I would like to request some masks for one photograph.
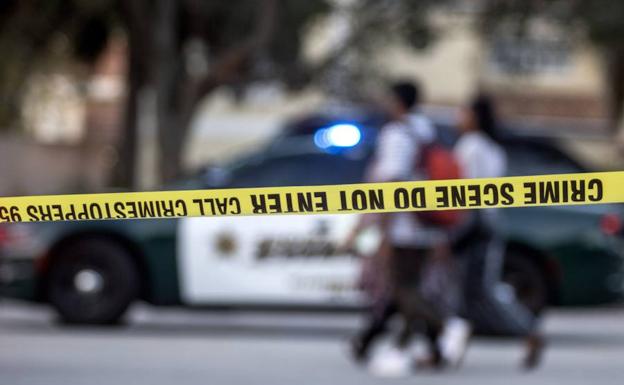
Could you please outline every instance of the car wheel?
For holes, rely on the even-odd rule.
[[[516,298],[536,315],[540,314],[544,310],[547,305],[549,296],[547,286],[544,275],[538,264],[530,257],[516,250],[509,250],[505,256],[505,261],[503,271],[503,281],[509,285],[514,291]]]
[[[57,311],[63,321],[70,323],[93,324],[110,324],[118,322],[132,301],[137,298],[139,287],[139,276],[128,252],[121,246],[105,239],[92,238],[74,242],[62,249],[56,258],[52,259],[47,281],[47,290],[49,301]]]

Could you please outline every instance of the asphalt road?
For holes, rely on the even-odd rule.
[[[3,301],[0,305],[0,384],[84,385],[95,384],[119,385],[126,384],[259,384],[263,385],[356,384],[501,384],[621,384],[624,373],[624,308],[554,311],[549,314],[544,325],[550,343],[543,366],[535,372],[525,373],[517,368],[523,347],[517,340],[477,339],[471,345],[464,367],[457,371],[441,373],[419,372],[407,378],[379,378],[349,361],[344,342],[358,326],[359,318],[353,315],[283,314],[236,312],[211,313],[178,309],[157,309],[141,305],[132,309],[127,326],[113,328],[69,327],[56,324],[52,313],[47,308]]]

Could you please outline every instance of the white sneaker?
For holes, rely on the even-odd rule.
[[[472,329],[469,322],[459,317],[453,317],[446,321],[441,335],[438,342],[443,359],[452,367],[456,368],[460,366],[462,362],[468,346],[468,344]]]
[[[407,350],[400,350],[396,348],[388,348],[381,351],[373,357],[369,365],[370,372],[375,375],[381,377],[390,377],[394,378],[401,377],[405,377],[411,374],[412,361],[411,356]]]

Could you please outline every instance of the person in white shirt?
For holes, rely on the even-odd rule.
[[[403,111],[400,104],[389,108],[394,111],[394,119],[382,127],[376,145],[374,157],[367,176],[368,182],[382,182],[420,180],[424,179],[425,175],[418,175],[414,168],[414,161],[420,156],[423,146],[432,143],[436,137],[435,129],[429,119],[420,113],[413,110]],[[404,212],[394,214],[389,217],[388,232],[390,242],[393,246],[418,248],[427,247],[444,240],[445,234],[437,230],[424,227],[416,220],[414,214]]]
[[[373,311],[370,324],[355,340],[352,347],[355,358],[364,359],[373,340],[384,331],[386,321],[396,312],[403,318],[405,328],[396,342],[399,349],[405,348],[418,323],[424,322],[432,356],[426,360],[436,366],[444,363],[457,364],[463,355],[469,334],[468,325],[455,316],[459,295],[450,282],[444,288],[444,303],[433,303],[422,294],[421,287],[421,278],[433,251],[449,244],[446,231],[426,226],[419,222],[412,212],[364,216],[346,243],[351,244],[358,233],[371,224],[376,224],[383,228],[385,249],[378,254],[387,256],[387,277],[390,288],[386,297],[381,299],[379,309]],[[419,97],[418,89],[414,84],[405,82],[392,85],[387,108],[392,120],[381,129],[377,140],[374,157],[368,171],[367,179],[371,182],[387,182],[425,179],[414,167],[424,146],[433,142],[436,135],[434,126],[425,116],[415,111]],[[453,353],[446,356],[445,344],[438,342],[438,337],[446,332],[453,341]]]
[[[480,325],[485,325],[490,331],[513,329],[514,333],[525,336],[527,343],[527,353],[523,362],[525,367],[529,369],[534,367],[539,363],[544,341],[537,331],[537,319],[529,310],[515,299],[505,299],[500,295],[502,268],[504,256],[504,243],[496,231],[499,219],[496,208],[472,211],[470,223],[463,234],[455,244],[454,250],[465,264],[464,291],[464,304],[466,316]],[[462,110],[458,122],[458,128],[461,135],[453,150],[465,178],[492,178],[505,176],[507,161],[504,150],[498,143],[497,121],[492,101],[487,96],[481,95],[476,97],[470,105]]]

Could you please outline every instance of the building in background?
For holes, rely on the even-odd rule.
[[[570,41],[563,32],[548,24],[534,25],[526,39],[520,42],[503,36],[493,41],[485,41],[476,30],[477,14],[475,8],[463,5],[447,12],[434,15],[441,34],[435,44],[423,51],[417,51],[405,45],[396,44],[379,48],[371,64],[385,78],[417,78],[423,86],[427,104],[456,107],[462,105],[478,90],[485,90],[497,98],[502,115],[506,118],[523,121],[527,127],[548,128],[555,130],[601,132],[605,129],[607,112],[604,97],[604,86],[600,58],[591,47]],[[312,89],[302,95],[289,95],[274,86],[268,86],[266,93],[256,90],[251,98],[244,98],[242,103],[222,93],[214,95],[197,117],[194,130],[200,140],[190,147],[187,161],[190,166],[216,160],[226,154],[252,147],[256,142],[274,133],[275,125],[289,114],[321,107],[324,95],[319,89]],[[322,27],[312,28],[308,46],[313,57],[344,35],[345,21],[339,17],[329,17],[333,20],[321,20]],[[223,152],[205,151],[206,146],[213,141],[225,145]],[[241,135],[242,131],[251,135]]]
[[[503,36],[485,42],[476,31],[477,15],[473,9],[460,8],[454,13],[438,15],[438,22],[444,31],[437,43],[425,52],[416,52],[404,47],[390,47],[378,56],[382,66],[393,76],[413,76],[422,80],[430,103],[448,105],[457,105],[462,103],[477,89],[487,90],[498,98],[504,113],[511,117],[541,117],[556,123],[558,119],[577,120],[576,124],[591,129],[600,129],[607,113],[604,100],[604,81],[602,77],[602,65],[596,51],[588,46],[570,41],[564,32],[552,25],[544,24],[531,26],[526,38],[521,41]]]
[[[553,26],[543,23],[532,26],[529,35],[521,42],[502,36],[492,41],[484,41],[476,31],[477,12],[470,2],[460,2],[457,7],[432,15],[441,33],[436,43],[419,52],[401,44],[390,44],[379,48],[369,64],[381,78],[413,78],[422,81],[427,104],[455,107],[462,105],[477,90],[486,90],[497,97],[504,116],[534,123],[536,128],[553,127],[560,130],[600,132],[605,125],[606,111],[600,58],[590,47],[571,41]],[[25,122],[29,138],[3,143],[13,149],[4,151],[36,152],[31,161],[16,168],[0,167],[3,183],[0,188],[3,194],[57,192],[70,188],[76,191],[102,190],[106,185],[110,170],[116,158],[115,146],[121,135],[126,51],[123,39],[114,39],[85,80],[67,73],[41,75],[32,79],[32,96],[24,106]],[[248,88],[241,96],[222,89],[215,91],[197,112],[183,161],[188,169],[224,160],[253,149],[275,134],[283,120],[291,116],[322,108],[333,100],[323,87],[316,83],[301,92],[292,95],[277,83],[259,83]],[[348,16],[338,13],[319,21],[319,26],[311,28],[306,46],[311,59],[343,37],[348,29]],[[154,187],[155,147],[153,120],[146,119],[140,127],[141,148],[137,155],[141,188]],[[34,176],[28,184],[16,176],[37,174],[38,164],[46,163],[46,156],[54,159],[54,171],[47,170],[41,178]]]

